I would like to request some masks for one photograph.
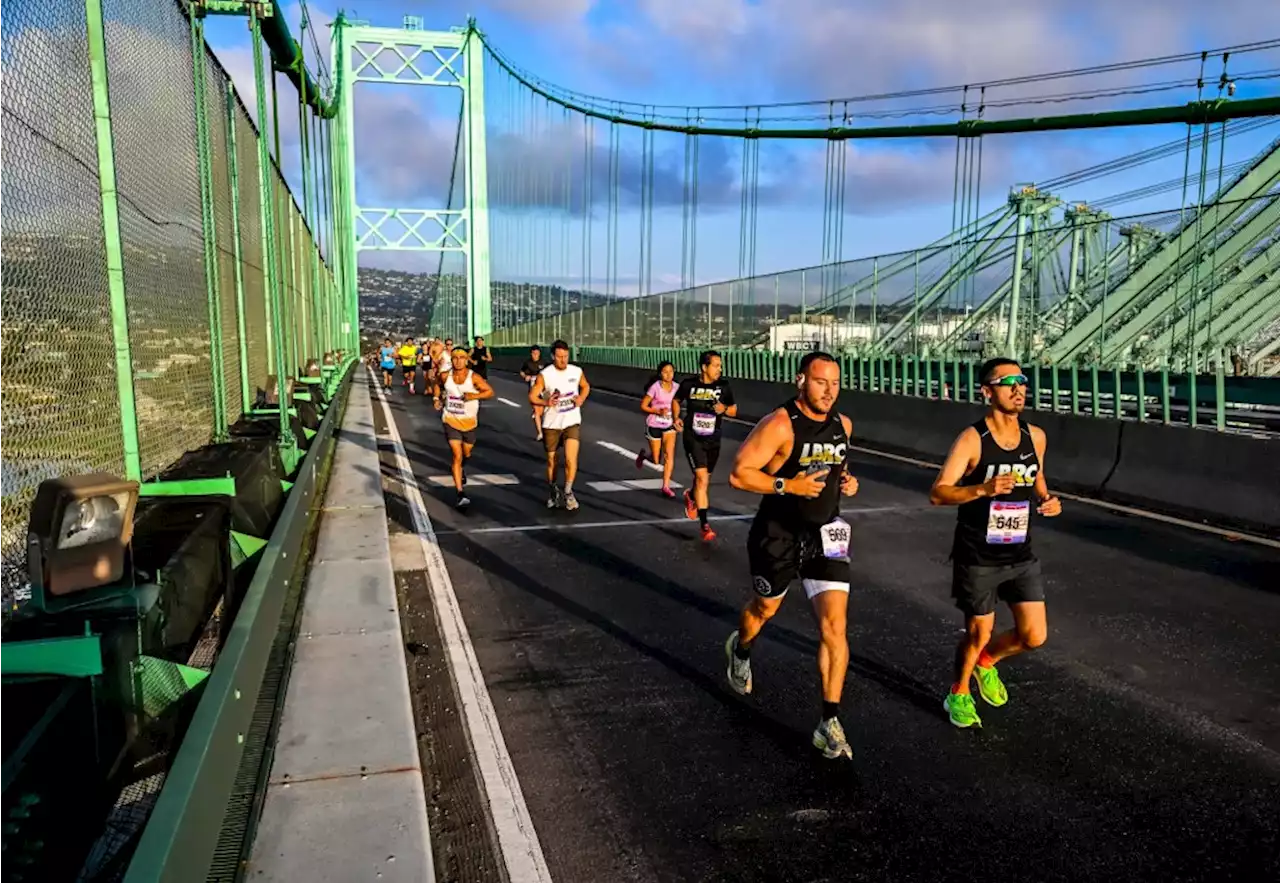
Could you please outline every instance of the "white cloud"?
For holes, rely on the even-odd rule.
[[[595,0],[487,0],[486,5],[498,12],[508,14],[525,21],[541,23],[561,22],[580,19],[586,15],[595,4]]]

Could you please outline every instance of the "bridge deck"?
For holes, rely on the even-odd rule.
[[[712,498],[718,541],[704,547],[678,504],[616,482],[654,477],[616,449],[639,450],[642,428],[635,400],[597,391],[586,407],[576,513],[546,511],[542,464],[519,381],[499,375],[493,381],[501,400],[484,403],[466,514],[453,511],[444,438],[428,400],[394,389],[389,405],[426,505],[547,865],[555,881],[666,880],[960,879],[1004,868],[1046,880],[1124,878],[1217,879],[1280,862],[1280,641],[1280,551],[1068,501],[1060,518],[1036,527],[1049,595],[1050,637],[1044,649],[1003,666],[1012,701],[1001,710],[979,706],[986,728],[961,732],[949,726],[941,709],[960,620],[949,599],[947,553],[955,512],[928,506],[929,470],[873,456],[854,457],[863,490],[845,508],[856,529],[850,626],[852,658],[842,715],[856,753],[852,764],[823,762],[807,745],[817,718],[816,633],[803,596],[795,592],[756,648],[754,695],[739,699],[724,682],[721,646],[749,589],[743,545],[755,499],[727,488],[724,477],[746,426],[729,426]],[[477,841],[456,818],[477,810],[445,747],[427,766],[434,848],[465,871]],[[415,529],[405,507],[388,496],[392,540]],[[430,595],[421,582],[407,585],[408,605],[429,609]],[[383,438],[383,476],[397,468]],[[674,480],[691,482],[682,459]]]

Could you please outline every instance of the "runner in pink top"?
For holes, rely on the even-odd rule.
[[[667,498],[674,498],[674,492],[669,488],[673,468],[676,433],[672,417],[671,404],[677,388],[674,382],[674,367],[671,362],[665,361],[658,366],[657,372],[646,389],[640,408],[646,415],[646,437],[649,449],[649,458],[643,450],[636,458],[636,468],[641,469],[646,459],[651,459],[653,463],[663,465],[663,482],[661,491]]]

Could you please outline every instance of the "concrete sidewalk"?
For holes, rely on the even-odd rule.
[[[265,803],[251,857],[249,877],[256,881],[435,881],[424,790],[400,626],[370,393],[365,374],[358,371],[338,440],[316,548],[308,574],[301,624]]]

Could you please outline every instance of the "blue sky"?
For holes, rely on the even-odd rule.
[[[855,95],[954,84],[1207,49],[1280,36],[1280,5],[1246,0],[1131,0],[1122,4],[1107,0],[896,0],[895,4],[846,0],[531,0],[413,3],[363,0],[346,13],[376,25],[398,26],[404,13],[421,15],[427,28],[445,30],[474,14],[491,43],[520,67],[562,87],[609,98],[672,105],[761,103]],[[947,233],[951,225],[956,142],[944,139],[853,142],[847,146],[844,258],[866,256],[923,245]],[[361,87],[357,103],[357,170],[361,204],[439,206],[456,119],[457,94],[442,90]],[[773,141],[761,144],[757,272],[813,265],[822,261],[824,144]],[[1149,128],[984,138],[982,210],[999,206],[1012,183],[1048,178],[1186,135],[1185,127]],[[702,139],[696,280],[704,282],[735,277],[738,265],[741,140]],[[491,200],[499,206],[528,198],[501,185],[502,169],[562,168],[565,150],[583,154],[581,123],[570,134],[545,126],[531,145],[503,77],[488,67]],[[657,188],[671,197],[660,199],[655,219],[654,291],[677,286],[680,272],[682,140],[673,136],[658,139]],[[517,216],[532,220],[558,257],[563,225],[556,208],[508,212],[494,224],[495,272],[530,275],[541,266],[554,277],[559,258],[509,253]],[[638,193],[640,135],[633,129],[621,134],[622,200],[618,252],[620,293],[634,292],[639,255],[639,216],[627,195]],[[245,96],[253,96],[251,55],[243,19],[209,19],[206,36]],[[1092,199],[1182,175],[1182,156],[1059,193],[1070,200]],[[1011,116],[1182,102],[1195,98],[1192,88],[1091,103],[1010,109]],[[1195,64],[1034,87],[1041,92],[1195,77]],[[1229,140],[1222,161],[1245,160],[1280,133],[1275,125]],[[597,184],[592,247],[597,285],[605,263],[606,187]],[[1230,71],[1280,69],[1280,50],[1234,56]],[[1179,192],[1114,208],[1117,215],[1178,206]],[[372,265],[422,268],[436,263],[381,253],[361,258]],[[596,129],[597,182],[607,182],[607,128]],[[581,264],[581,217],[569,236],[571,277]],[[1277,81],[1240,84],[1239,97],[1275,91]],[[315,21],[326,24],[337,8],[329,2],[308,4]],[[297,37],[298,6],[288,5],[285,12]],[[1209,63],[1214,82],[1222,65],[1219,57]],[[988,97],[1018,95],[1009,87]],[[514,126],[515,138],[495,136]]]

